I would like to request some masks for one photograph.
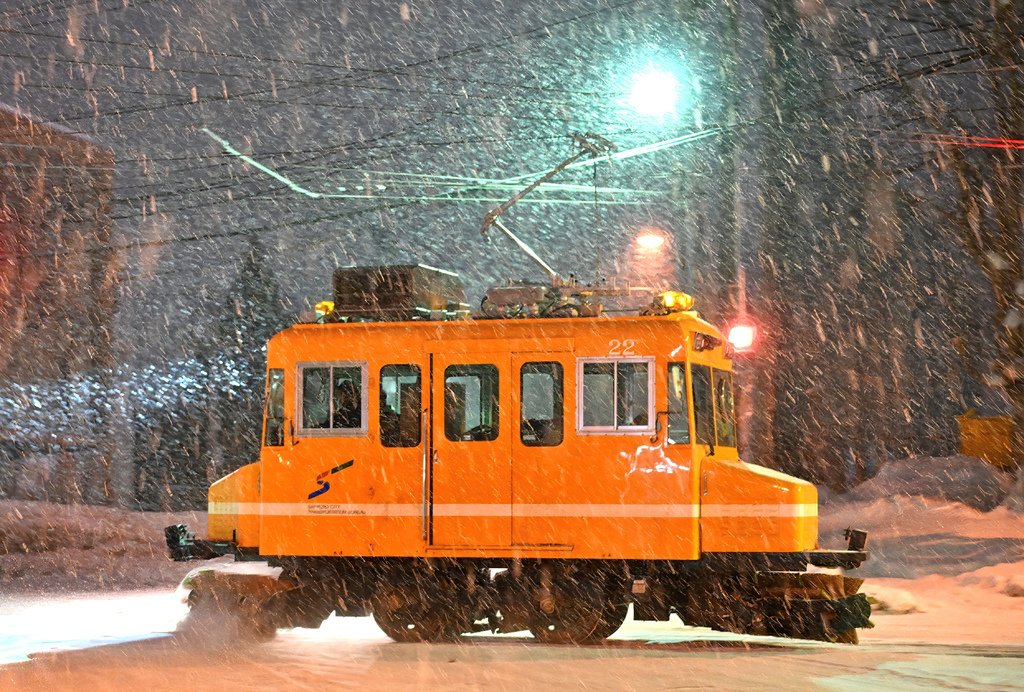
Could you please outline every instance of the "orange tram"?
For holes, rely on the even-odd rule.
[[[264,636],[279,627],[317,627],[328,615],[373,616],[385,633],[399,641],[446,641],[468,632],[529,630],[542,643],[586,643],[600,641],[622,626],[630,603],[637,620],[666,620],[675,612],[684,623],[738,632],[856,643],[857,628],[869,627],[870,608],[856,578],[806,571],[808,566],[855,568],[866,559],[864,532],[848,530],[845,550],[819,550],[816,488],[811,483],[738,459],[730,346],[717,329],[699,316],[686,294],[663,293],[644,309],[629,315],[603,315],[597,292],[570,286],[515,285],[491,290],[478,314],[469,317],[457,275],[423,266],[338,269],[333,303],[320,304],[316,322],[297,324],[275,335],[268,344],[267,399],[260,459],[215,482],[209,490],[208,536],[198,539],[180,524],[165,530],[171,556],[178,561],[228,555],[281,567],[278,577],[200,570],[188,579],[190,604],[225,604]]]

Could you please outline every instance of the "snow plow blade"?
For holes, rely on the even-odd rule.
[[[279,628],[318,628],[329,615],[342,607],[336,594],[318,584],[302,584],[284,574],[282,568],[259,562],[237,562],[213,564],[192,570],[182,581],[179,590],[191,611],[180,629],[187,634],[205,635],[205,630],[216,629],[216,635],[228,641],[232,638],[251,641],[269,640]]]
[[[769,572],[757,574],[757,588],[769,633],[788,637],[842,643],[858,643],[857,628],[873,628],[870,618],[871,608],[866,596],[857,592],[863,583],[863,579],[820,573]]]
[[[228,642],[239,640],[264,641],[273,637],[279,625],[273,605],[274,597],[295,588],[291,582],[269,575],[225,572],[209,568],[202,568],[191,573],[182,581],[181,588],[187,592],[186,600],[190,608],[189,614],[179,629],[183,634],[206,637],[212,633]]]

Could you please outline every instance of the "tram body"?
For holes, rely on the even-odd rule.
[[[260,460],[215,483],[210,491],[209,537],[269,556],[464,557],[697,560],[703,552],[799,552],[817,548],[817,496],[813,484],[738,460],[730,362],[721,333],[690,312],[662,316],[548,320],[325,324],[297,325],[276,335],[268,344],[269,411]],[[324,383],[328,378],[358,385],[358,419],[351,428],[324,424],[323,411],[340,406]],[[400,436],[386,428],[397,415]]]
[[[528,629],[544,641],[580,643],[602,639],[619,627],[631,602],[637,618],[664,620],[675,611],[685,622],[741,631],[854,642],[870,611],[855,578],[802,573],[808,565],[856,567],[867,557],[859,531],[845,551],[818,549],[817,492],[808,482],[738,459],[730,346],[716,328],[671,295],[654,314],[589,317],[334,322],[293,325],[268,342],[267,402],[260,459],[214,483],[209,492],[208,536],[198,540],[180,526],[167,528],[171,557],[182,560],[232,553],[238,560],[264,560],[284,568],[279,582],[260,590],[259,608],[277,626],[317,626],[328,614],[373,615],[389,635],[400,640],[446,639],[468,631]]]

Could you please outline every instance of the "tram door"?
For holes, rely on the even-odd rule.
[[[508,354],[467,352],[465,343],[432,349],[430,485],[431,544],[439,546],[508,546],[511,542],[511,473],[510,440],[512,426],[510,358]]]
[[[560,517],[538,515],[535,510],[541,507],[557,508],[565,500],[565,489],[560,482],[551,482],[566,453],[562,444],[565,434],[565,364],[573,362],[571,352],[521,352],[512,354],[513,388],[513,410],[518,414],[514,422],[512,442],[513,468],[513,540],[516,545],[552,545],[565,538],[566,530]]]

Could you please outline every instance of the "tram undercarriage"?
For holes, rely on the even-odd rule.
[[[862,581],[837,574],[803,572],[807,557],[769,554],[714,556],[705,561],[498,560],[378,558],[284,558],[270,562],[282,568],[280,577],[222,572],[207,568],[195,571],[186,581],[189,603],[195,613],[218,612],[220,617],[234,618],[238,635],[255,639],[269,639],[278,628],[317,627],[333,613],[343,616],[372,616],[390,638],[402,642],[452,642],[463,634],[479,632],[506,633],[528,631],[540,642],[550,644],[595,644],[613,634],[625,621],[631,603],[635,620],[666,621],[674,612],[684,624],[747,634],[780,636],[832,642],[857,643],[857,628],[870,627],[870,606],[865,596],[857,593]],[[822,561],[857,563],[857,551],[833,551]]]

